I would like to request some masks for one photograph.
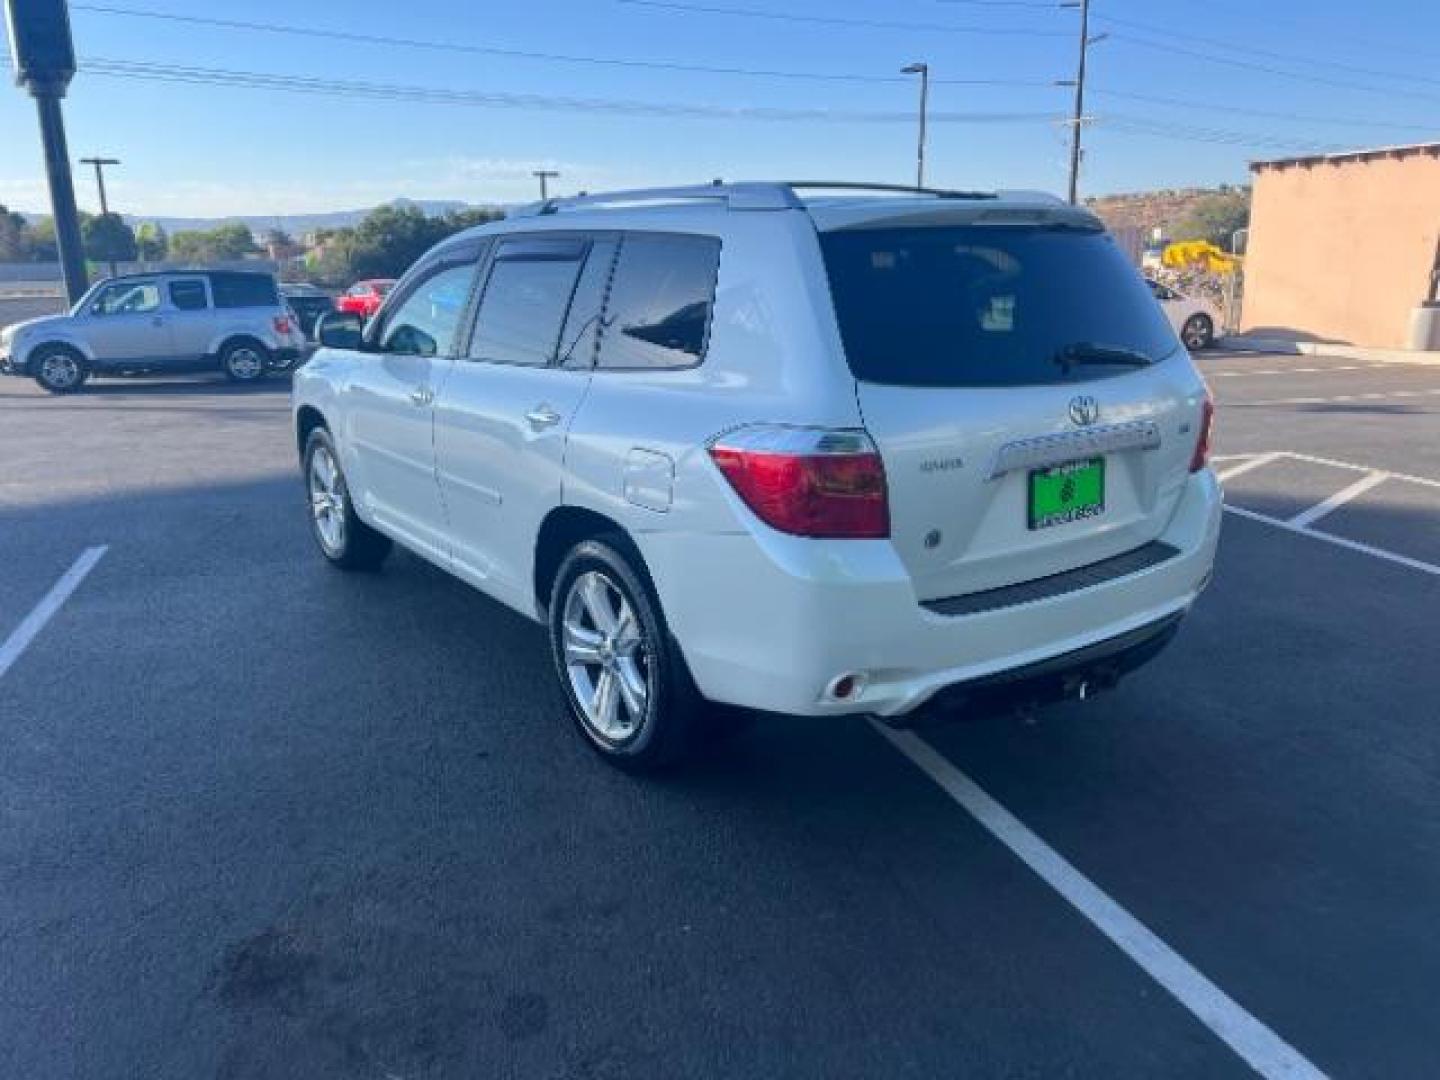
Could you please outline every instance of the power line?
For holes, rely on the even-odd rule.
[[[1099,96],[1128,100],[1194,111],[1215,112],[1294,122],[1424,132],[1435,132],[1440,129],[1440,124],[1402,123],[1376,120],[1369,118],[1325,116],[1224,105],[1163,96],[1142,94],[1091,87],[1087,92]]]
[[[1320,66],[1331,70],[1390,79],[1410,81],[1440,86],[1440,78],[1429,77],[1373,68],[1356,66],[1329,59],[1319,59],[1313,55],[1279,52],[1232,41],[1198,35],[1187,32],[1182,34],[1170,28],[1106,15],[1096,15],[1094,20],[1110,25],[1140,30],[1156,36],[1202,43],[1256,56],[1286,62]]]
[[[959,24],[858,18],[766,11],[758,9],[676,2],[672,0],[617,0],[618,3],[685,14],[718,15],[810,24],[844,26],[871,29],[896,29],[931,32],[1007,36],[1044,37],[1070,37],[1069,32],[1040,30],[1022,27],[964,26]]]
[[[595,112],[627,115],[790,122],[879,123],[912,123],[913,112],[703,105],[454,89],[398,84],[326,79],[282,74],[129,61],[99,57],[84,58],[80,67],[88,74],[110,77],[311,93],[329,96],[491,107],[529,108],[538,110]],[[1051,112],[947,112],[932,113],[934,123],[1049,123],[1056,117]]]
[[[79,3],[70,5],[73,10],[96,14],[205,26],[221,29],[306,37],[371,45],[494,56],[523,60],[734,76],[762,77],[808,81],[899,84],[908,81],[895,75],[859,73],[832,73],[798,70],[698,64],[671,60],[552,53],[450,41],[380,35],[342,29],[181,14],[137,8]],[[955,85],[980,85],[1050,87],[1054,81],[1045,79],[970,78],[933,80]]]

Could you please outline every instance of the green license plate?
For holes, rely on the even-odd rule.
[[[1105,458],[1093,458],[1031,471],[1029,477],[1028,526],[1033,530],[1094,518],[1104,512],[1105,484]]]

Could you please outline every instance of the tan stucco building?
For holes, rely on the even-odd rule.
[[[1440,143],[1417,145],[1252,163],[1253,191],[1242,319],[1243,330],[1255,335],[1341,342],[1358,345],[1397,348],[1406,346],[1412,311],[1430,297],[1440,242]]]

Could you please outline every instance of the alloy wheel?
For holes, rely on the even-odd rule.
[[[338,467],[332,454],[326,446],[320,445],[312,452],[308,474],[308,485],[313,521],[321,544],[329,554],[336,555],[343,551],[345,539],[345,494]]]
[[[633,738],[645,720],[651,689],[651,661],[644,631],[629,600],[615,582],[602,571],[589,570],[576,577],[569,587],[562,614],[562,651],[570,685],[587,725],[597,737],[613,744]]]
[[[231,351],[227,360],[227,366],[231,374],[236,378],[242,380],[249,380],[257,378],[264,373],[264,361],[258,351],[248,346],[240,346]]]
[[[81,373],[78,361],[67,352],[55,352],[47,355],[41,360],[40,371],[42,378],[48,385],[61,390],[72,388],[80,381]]]

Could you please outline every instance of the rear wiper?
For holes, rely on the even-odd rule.
[[[1137,350],[1124,347],[1105,345],[1082,341],[1063,345],[1053,356],[1051,360],[1067,372],[1073,367],[1091,365],[1115,365],[1139,367],[1147,367],[1156,362],[1153,358]]]

